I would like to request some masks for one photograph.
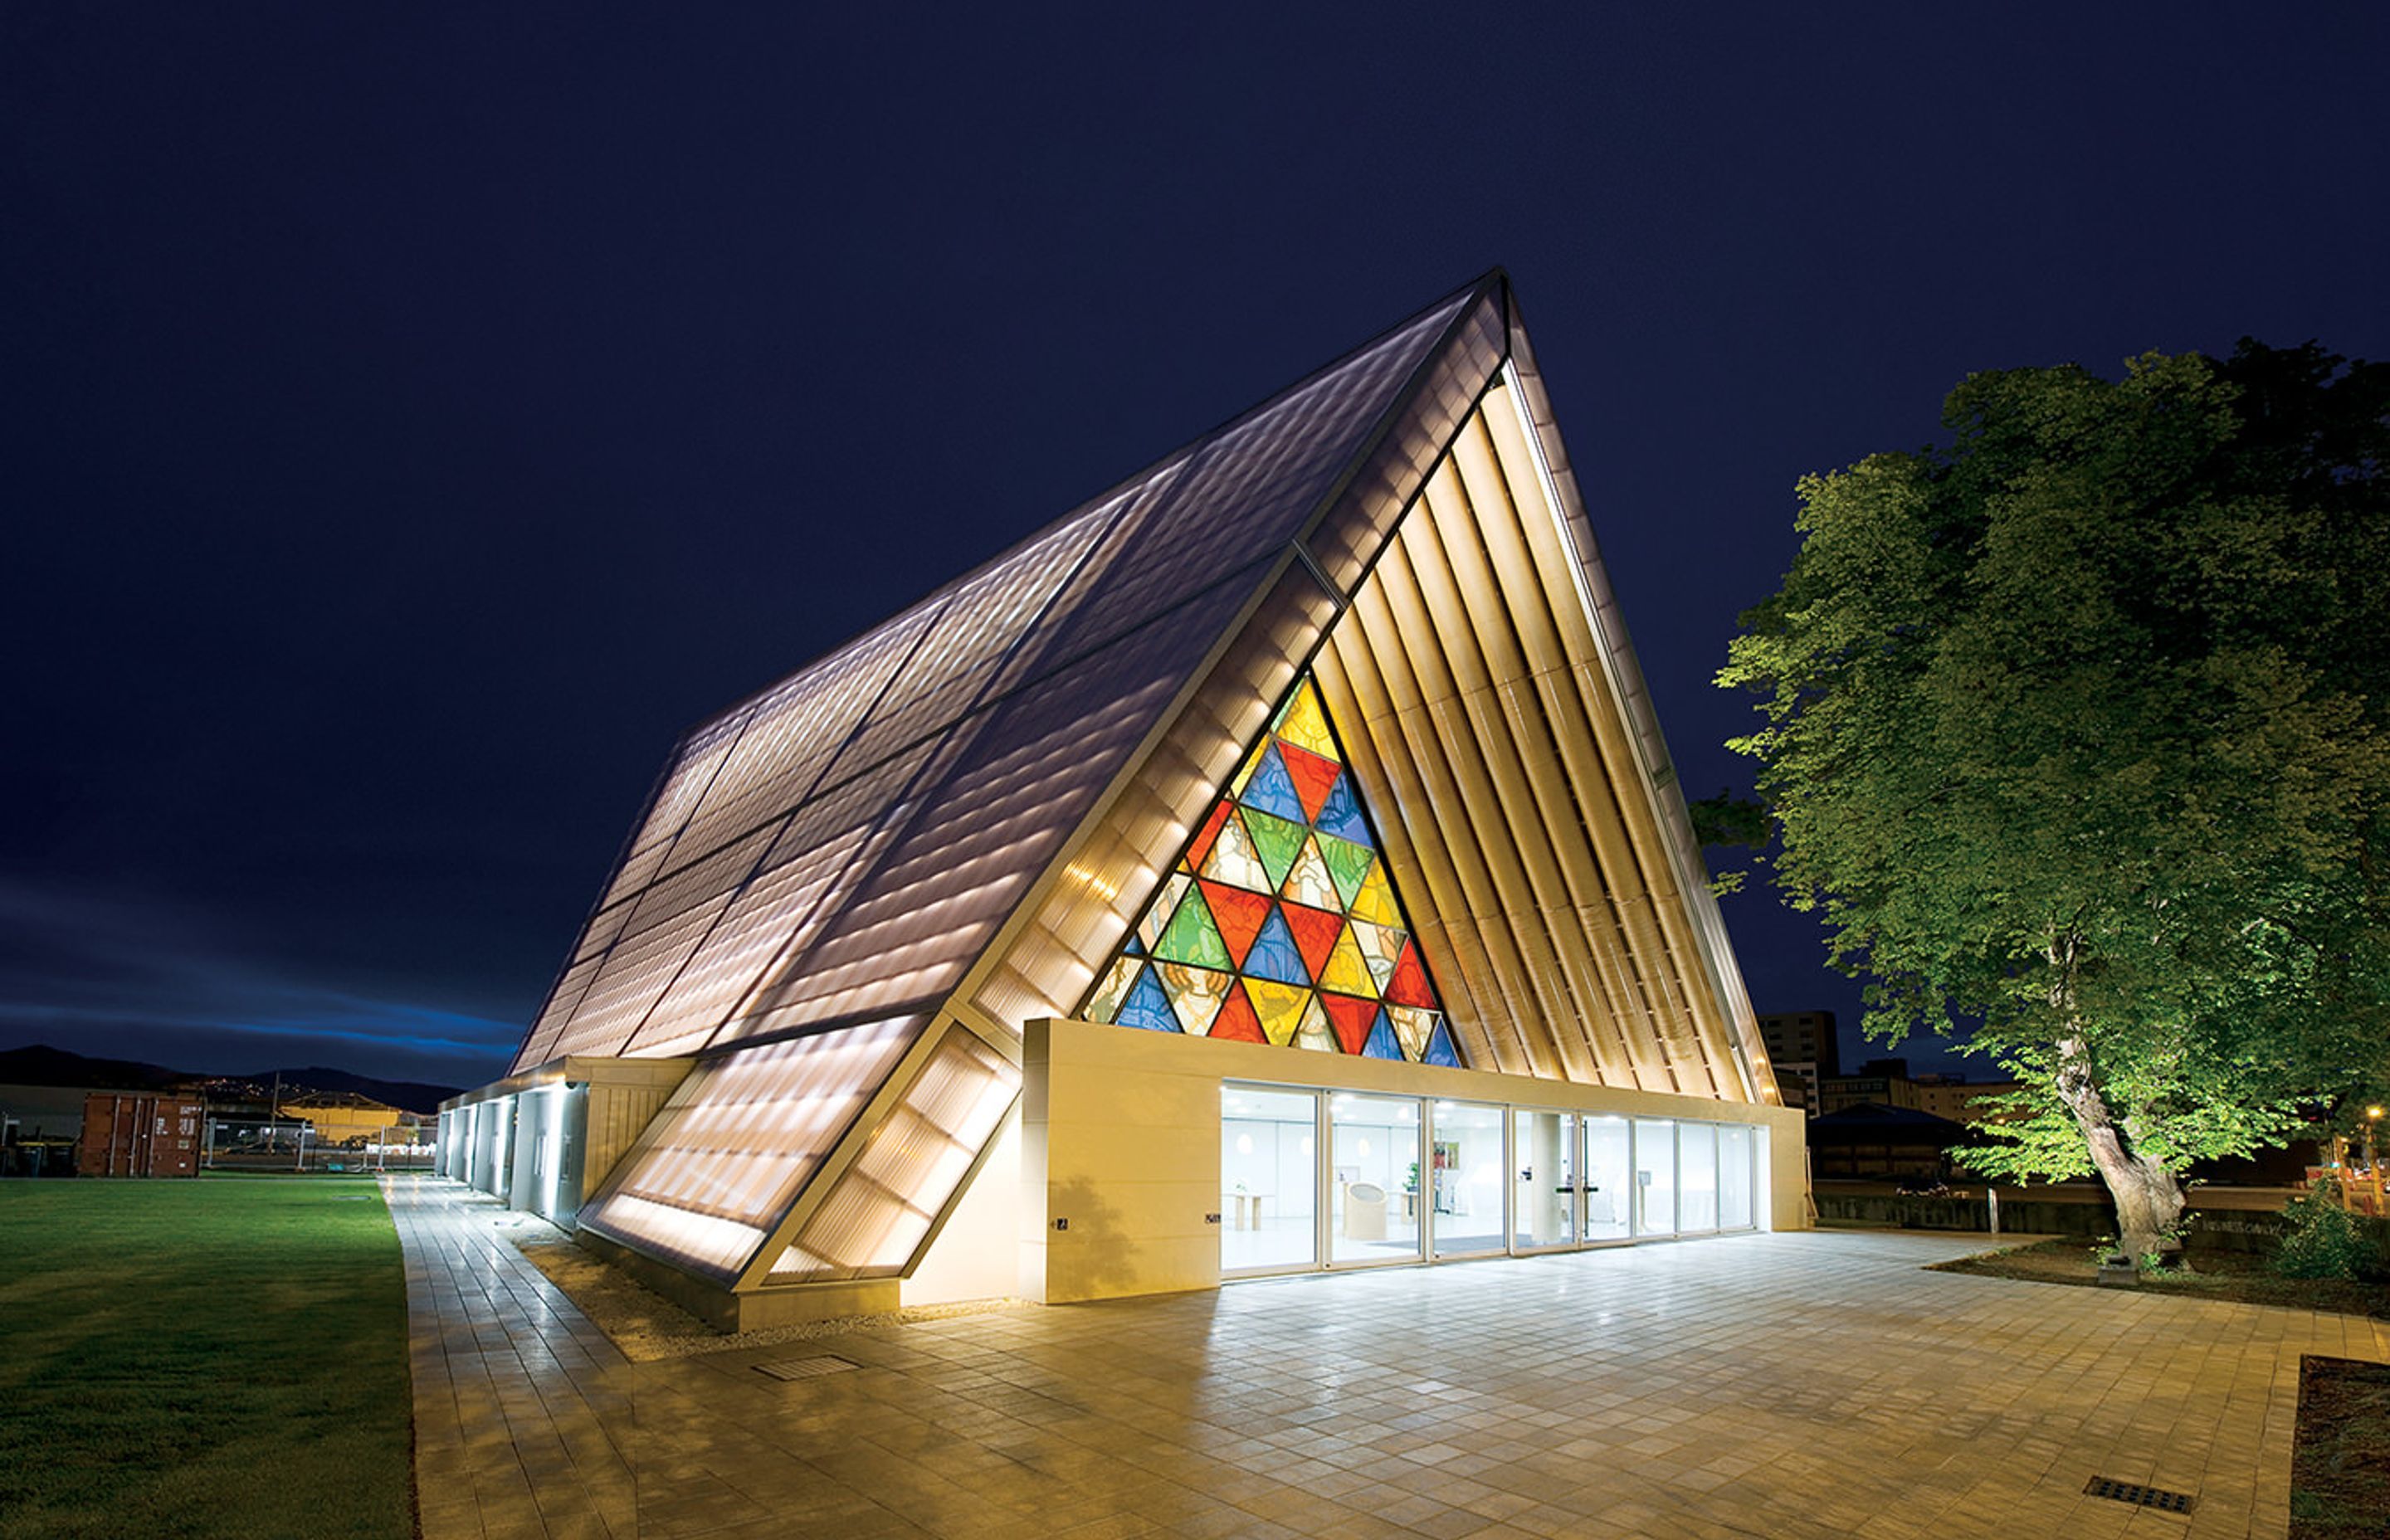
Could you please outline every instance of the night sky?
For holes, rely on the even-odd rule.
[[[2272,341],[2390,357],[2390,12],[2376,5],[1976,7],[1300,8],[61,5],[0,8],[0,498],[8,580],[0,616],[0,1047],[31,1041],[204,1070],[315,1063],[469,1084],[503,1070],[677,733],[1044,525],[1069,507],[1497,263],[1510,267],[1688,792],[1750,783],[1720,740],[1749,726],[1749,707],[1710,685],[1739,612],[1771,590],[1792,556],[1794,479],[1934,436],[1941,396],[1968,371]],[[1759,889],[1725,902],[1758,1009],[1857,1008],[1856,987],[1824,970],[1818,930]]]

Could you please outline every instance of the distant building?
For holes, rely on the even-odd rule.
[[[1818,1178],[1853,1177],[1949,1176],[1952,1173],[1949,1152],[1969,1141],[1969,1131],[1959,1123],[1913,1108],[1867,1103],[1842,1108],[1812,1119],[1806,1128],[1814,1175]]]
[[[1870,1104],[1914,1110],[1923,1110],[1921,1088],[1909,1078],[1906,1059],[1892,1058],[1869,1060],[1856,1075],[1821,1078],[1818,1115],[1829,1115],[1852,1108]]]
[[[302,1120],[311,1125],[319,1144],[337,1145],[358,1143],[407,1144],[420,1142],[420,1130],[424,1118],[356,1093],[308,1093],[282,1098],[278,1111],[284,1120]]]
[[[1921,1110],[1959,1123],[1971,1125],[1996,1118],[2000,1110],[1987,1100],[2019,1089],[2020,1083],[2011,1080],[1972,1082],[1960,1074],[1927,1073],[1914,1077]]]
[[[1815,1071],[1812,1079],[1832,1077],[1841,1074],[1837,1019],[1832,1011],[1813,1010],[1794,1013],[1758,1015],[1755,1020],[1769,1059],[1781,1072],[1788,1063],[1808,1065]]]

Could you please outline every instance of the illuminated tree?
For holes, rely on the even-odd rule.
[[[2390,368],[2244,342],[2229,361],[2147,355],[2114,382],[2072,366],[1973,375],[1947,400],[1947,445],[1882,456],[1800,483],[1802,547],[1780,592],[1746,615],[1719,683],[1757,692],[1766,725],[1732,746],[1760,761],[1759,787],[1780,824],[1777,879],[1795,906],[1823,910],[1835,964],[1869,981],[1867,1029],[1882,1038],[1977,1021],[1969,1043],[2028,1084],[1985,1170],[2061,1178],[2096,1170],[2114,1199],[2126,1249],[2146,1255],[2180,1214],[2188,1163],[2276,1143],[2321,1104],[2381,1083],[2390,1022]]]

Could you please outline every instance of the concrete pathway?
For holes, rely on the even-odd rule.
[[[496,1230],[504,1211],[453,1183],[412,1175],[385,1182],[407,1257],[422,1508],[427,1540],[549,1536],[949,1536],[962,1540],[1107,1540],[1113,1536],[1862,1537],[2283,1535],[2301,1353],[2390,1361],[2390,1322],[1919,1272],[1981,1241],[1897,1231],[1767,1235],[1562,1256],[1239,1284],[1212,1294],[971,1315],[662,1363],[629,1365]],[[2083,1495],[2093,1475],[2194,1494],[2189,1518]],[[859,1367],[783,1382],[755,1366],[826,1354]]]

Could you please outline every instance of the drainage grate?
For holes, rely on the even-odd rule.
[[[2088,1480],[2084,1490],[2087,1495],[2155,1508],[2168,1513],[2188,1514],[2194,1508],[2196,1499],[2193,1495],[2094,1476]]]
[[[835,1373],[858,1369],[862,1366],[839,1356],[824,1354],[762,1363],[752,1366],[757,1371],[783,1381],[793,1381]]]

